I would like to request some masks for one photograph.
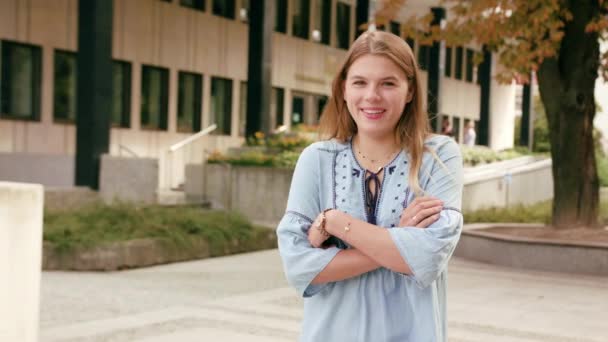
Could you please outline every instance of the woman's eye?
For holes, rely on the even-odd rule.
[[[358,80],[360,81],[354,81],[353,84],[356,85],[364,85],[365,83],[366,82],[362,81]]]
[[[387,86],[395,86],[395,83],[393,82],[384,82],[384,85]]]

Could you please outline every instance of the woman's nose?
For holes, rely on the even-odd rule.
[[[366,99],[366,100],[371,101],[379,100],[380,98],[379,90],[378,87],[371,85],[370,85],[366,91],[365,95]]]

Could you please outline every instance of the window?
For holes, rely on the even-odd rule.
[[[239,120],[239,136],[245,136],[246,132],[247,110],[247,92],[248,94],[247,86],[247,82],[241,80],[240,87],[240,97]]]
[[[399,22],[391,21],[390,24],[390,32],[398,36],[401,36],[401,27]]]
[[[466,49],[466,81],[472,83],[473,81],[473,72],[474,66],[473,61],[474,51],[470,49]]]
[[[3,41],[0,48],[1,49],[0,90],[0,115],[4,117],[28,120],[39,120],[39,114],[41,71],[41,48],[36,46]]]
[[[418,61],[419,67],[423,70],[428,70],[430,59],[430,46],[426,45],[420,45],[418,53]]]
[[[241,0],[241,6],[239,10],[239,18],[242,22],[247,23],[249,22],[250,4],[249,0]]]
[[[141,115],[140,120],[142,128],[147,129],[166,130],[168,118],[167,110],[168,104],[168,69],[144,65],[142,67],[141,92]]]
[[[445,54],[445,76],[447,77],[451,77],[452,75],[452,48],[450,47],[446,47]]]
[[[412,51],[412,52],[415,56],[415,42],[412,38],[408,38],[407,37],[406,42],[410,47]]]
[[[216,134],[231,135],[231,123],[232,101],[232,80],[214,77],[213,76],[211,87],[211,124],[217,124],[217,129],[213,131]]]
[[[287,32],[287,0],[276,0],[275,7],[276,5],[275,12],[275,31],[283,33]]]
[[[292,127],[301,123],[303,123],[304,109],[304,99],[302,96],[298,96],[294,95],[292,99],[292,108],[291,125]]]
[[[112,126],[130,128],[130,113],[131,91],[131,64],[123,61],[113,61],[113,87],[112,110]]]
[[[348,49],[350,44],[350,26],[351,6],[341,2],[337,2],[337,21],[336,25],[337,31],[337,37],[338,47],[344,49]]]
[[[177,132],[197,132],[201,130],[201,111],[202,105],[201,101],[202,97],[202,76],[199,74],[183,72],[179,72],[178,77],[178,100],[177,123]]]
[[[67,51],[56,50],[54,56],[54,73],[53,108],[53,116],[55,121],[60,122],[75,122],[76,118],[77,66],[76,53]]]
[[[293,25],[292,29],[294,37],[299,37],[304,39],[308,39],[309,23],[310,7],[309,0],[295,0],[292,2],[294,5],[293,14],[292,12]]]
[[[455,63],[456,61],[455,68],[455,78],[459,80],[462,80],[462,68],[463,58],[464,52],[463,47],[457,47],[456,50],[456,56]]]
[[[201,11],[205,11],[205,4],[206,0],[180,0],[180,5],[182,6],[191,8],[196,9]]]
[[[271,111],[275,110],[276,125],[277,127],[287,124],[284,121],[284,89],[276,87],[272,87],[272,93],[271,104],[273,107]]]
[[[331,0],[314,0],[315,11],[314,20],[315,20],[313,30],[313,39],[327,45],[331,44],[330,43],[331,14]]]
[[[234,19],[235,17],[235,0],[213,0],[213,14],[216,15],[224,17],[230,19]]]
[[[328,97],[323,95],[319,95],[318,97],[317,95],[317,118],[316,116],[317,123],[318,123],[320,119],[326,105],[328,101]]]

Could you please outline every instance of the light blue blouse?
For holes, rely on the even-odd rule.
[[[460,236],[463,220],[460,210],[463,184],[463,170],[460,149],[453,139],[443,136],[433,136],[424,143],[435,155],[425,152],[419,178],[421,187],[427,195],[440,198],[445,204],[438,220],[427,228],[397,227],[403,209],[415,198],[408,185],[409,158],[406,152],[402,152],[386,166],[376,208],[377,225],[388,228],[391,238],[414,274],[406,275],[382,268],[342,281],[316,285],[310,283],[346,244],[326,249],[313,248],[307,240],[307,231],[318,214],[326,208],[336,208],[362,220],[370,221],[365,211],[364,170],[355,159],[350,141],[343,144],[333,140],[314,143],[305,149],[298,160],[293,177],[286,212],[277,229],[279,250],[288,282],[304,297],[304,316],[300,341],[343,341],[390,342],[396,341],[431,342],[447,341],[446,293],[447,265]]]

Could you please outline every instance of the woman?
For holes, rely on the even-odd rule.
[[[427,114],[422,111],[422,95],[416,62],[409,46],[397,36],[384,32],[367,32],[358,38],[349,51],[344,64],[333,82],[331,100],[321,120],[321,128],[331,140],[317,142],[306,148],[299,159],[294,173],[286,212],[277,229],[279,249],[288,281],[305,299],[301,341],[367,341],[371,342],[396,341],[446,341],[446,281],[447,263],[457,243],[461,229],[462,160],[458,146],[449,137],[430,135]]]

